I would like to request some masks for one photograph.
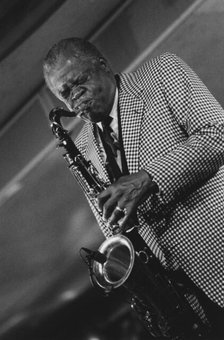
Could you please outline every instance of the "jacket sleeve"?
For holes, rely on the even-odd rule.
[[[171,54],[167,53],[161,56],[160,71],[160,85],[167,104],[177,123],[185,131],[187,138],[183,143],[177,144],[175,148],[170,152],[153,160],[145,169],[153,178],[159,187],[163,204],[168,204],[177,200],[201,186],[204,182],[215,174],[224,163],[224,112],[222,108],[195,73],[179,58]]]

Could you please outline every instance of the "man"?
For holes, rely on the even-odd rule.
[[[172,267],[180,266],[194,283],[217,319],[222,314],[224,302],[223,295],[223,237],[224,205],[223,201],[224,187],[224,114],[223,110],[194,72],[177,56],[167,53],[145,64],[133,73],[114,76],[108,63],[98,50],[90,43],[78,38],[69,38],[61,41],[52,47],[44,61],[44,74],[47,85],[57,98],[63,101],[74,116],[82,118],[86,123],[76,141],[76,145],[86,159],[90,159],[101,175],[112,184],[98,196],[98,205],[103,213],[102,217],[87,198],[99,224],[106,237],[111,235],[110,226],[119,224],[121,229],[128,229],[137,218],[138,232],[161,261]],[[103,131],[108,120],[113,131],[115,150],[109,149]]]

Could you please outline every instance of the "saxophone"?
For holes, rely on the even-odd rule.
[[[124,288],[127,293],[132,308],[149,333],[154,337],[159,338],[165,338],[174,340],[201,339],[207,336],[210,330],[210,323],[195,293],[190,281],[180,269],[176,270],[171,270],[165,269],[157,258],[152,252],[138,233],[136,228],[131,228],[130,232],[121,233],[117,234],[117,232],[103,242],[97,251],[92,251],[86,248],[80,248],[86,252],[86,261],[89,267],[90,273],[90,278],[94,286],[102,290],[105,294],[109,294],[120,287]],[[96,198],[99,193],[106,189],[109,184],[105,182],[91,162],[86,160],[82,155],[69,135],[67,130],[64,129],[60,121],[62,116],[72,116],[69,112],[61,108],[55,108],[49,113],[49,118],[54,136],[59,140],[58,146],[64,148],[66,152],[63,156],[67,162],[71,172],[89,199],[93,207],[97,210]]]

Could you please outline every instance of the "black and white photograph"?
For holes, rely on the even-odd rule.
[[[0,160],[0,340],[224,340],[224,52],[224,0],[0,0],[0,7]]]

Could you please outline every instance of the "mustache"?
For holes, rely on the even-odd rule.
[[[93,101],[92,97],[90,100],[88,97],[88,99],[77,101],[75,101],[71,107],[73,111],[78,113],[89,109],[91,106],[93,102]]]

